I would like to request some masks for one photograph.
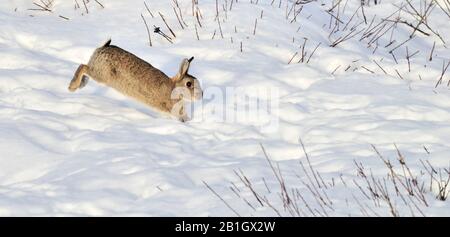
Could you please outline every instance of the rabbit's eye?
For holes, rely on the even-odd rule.
[[[191,82],[187,82],[186,85],[189,89],[190,88],[192,84]]]

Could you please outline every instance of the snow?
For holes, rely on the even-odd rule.
[[[350,31],[330,33],[330,15],[325,12],[333,4],[329,1],[308,2],[292,24],[293,14],[286,20],[286,3],[290,8],[292,1],[282,0],[281,8],[270,0],[253,1],[239,0],[226,13],[219,7],[223,39],[215,19],[216,0],[199,0],[202,28],[197,25],[200,41],[196,37],[190,1],[178,0],[187,26],[183,31],[174,15],[171,1],[146,1],[154,16],[150,16],[142,1],[102,0],[103,8],[89,0],[87,14],[83,5],[74,10],[75,1],[54,0],[53,12],[27,10],[36,7],[31,0],[17,0],[1,3],[0,11],[0,216],[234,216],[233,212],[204,185],[203,180],[242,216],[275,216],[275,212],[266,206],[260,207],[234,172],[241,170],[259,192],[264,193],[283,214],[289,216],[277,194],[279,185],[261,149],[262,144],[273,162],[277,163],[290,187],[300,189],[313,208],[320,208],[301,181],[307,180],[299,162],[306,164],[306,158],[298,139],[303,141],[312,165],[327,183],[334,179],[335,187],[325,190],[333,203],[333,211],[328,210],[329,216],[360,216],[364,214],[354,202],[353,195],[384,217],[391,215],[385,204],[373,208],[373,201],[364,198],[352,180],[360,182],[354,162],[361,163],[377,177],[383,178],[389,172],[371,147],[371,143],[397,166],[395,143],[413,171],[425,181],[428,177],[419,160],[428,161],[436,168],[448,168],[450,164],[450,95],[447,85],[450,71],[444,75],[442,84],[434,88],[442,72],[442,63],[450,61],[450,50],[436,35],[426,36],[416,31],[415,37],[394,51],[398,65],[389,53],[390,49],[407,39],[413,30],[402,23],[395,28],[393,45],[388,47],[391,31],[383,35],[375,52],[376,43],[367,48],[368,39],[361,40],[359,35],[334,47],[328,47],[332,42]],[[175,74],[182,58],[195,56],[189,72],[200,80],[205,93],[203,101],[195,103],[193,120],[185,123],[169,118],[92,80],[81,90],[71,93],[66,89],[79,63],[87,63],[91,53],[110,36],[113,43],[141,57],[169,75]],[[257,111],[251,110],[247,119],[224,119],[216,108],[224,108],[223,114],[242,112],[231,103],[224,103],[231,97],[226,92],[238,88],[252,98],[266,99],[257,93],[257,89],[270,89],[276,93],[274,110],[260,117],[256,116]],[[376,14],[375,23],[394,12],[403,1],[397,0],[364,7],[368,23]],[[173,44],[152,32],[152,48],[148,44],[148,36],[140,14],[144,16],[149,26],[156,25],[169,34],[157,12],[162,13],[177,36]],[[449,216],[450,202],[436,200],[432,191],[425,194],[430,206],[419,206],[426,216]],[[446,41],[450,36],[449,18],[436,6],[427,21]],[[349,0],[340,17],[347,23],[361,2]],[[305,49],[308,57],[317,45],[321,43],[308,63],[299,63],[304,37],[308,38]],[[398,196],[394,199],[401,216],[410,215],[410,211]],[[255,210],[230,190],[231,182],[242,191],[241,196],[251,202]],[[411,72],[406,59],[406,45],[410,55],[419,50],[410,60]],[[237,93],[236,103],[241,106],[246,100]],[[359,12],[348,28],[363,19]],[[275,117],[274,130],[265,128]],[[428,60],[434,42],[435,48],[432,62]],[[374,60],[387,71],[387,75],[375,64]],[[295,51],[298,55],[288,64]],[[414,22],[406,13],[401,15]],[[269,193],[262,178],[268,183]],[[413,3],[419,8],[420,0]],[[257,27],[253,36],[256,17]]]

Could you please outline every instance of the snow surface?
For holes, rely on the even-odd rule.
[[[264,146],[271,160],[278,163],[288,184],[299,189],[307,196],[308,190],[299,180],[306,180],[298,160],[307,163],[298,139],[303,141],[313,166],[327,182],[336,182],[335,186],[327,191],[335,209],[328,214],[333,216],[364,215],[352,197],[357,197],[365,205],[372,205],[373,201],[364,198],[352,181],[358,178],[354,161],[360,162],[377,177],[385,177],[387,170],[372,148],[371,143],[386,157],[396,161],[395,143],[415,173],[426,178],[419,160],[427,160],[437,168],[448,168],[450,147],[450,93],[447,86],[450,73],[444,75],[442,84],[435,88],[444,61],[450,60],[450,51],[436,35],[425,36],[418,32],[414,38],[396,50],[397,65],[388,51],[411,35],[412,29],[399,23],[394,32],[395,43],[387,48],[391,31],[380,37],[378,49],[373,53],[376,43],[367,48],[368,39],[360,41],[359,35],[334,47],[328,47],[340,35],[345,35],[349,30],[330,35],[330,15],[325,12],[334,2],[324,0],[306,4],[294,23],[292,13],[286,20],[286,2],[291,6],[292,1],[276,0],[260,0],[256,5],[247,0],[240,0],[226,13],[219,7],[223,39],[215,19],[215,0],[199,0],[199,7],[202,13],[202,28],[197,25],[200,41],[196,38],[190,0],[178,0],[188,27],[182,30],[174,14],[171,1],[146,1],[155,18],[151,17],[141,0],[126,1],[103,0],[104,9],[93,1],[88,2],[88,14],[83,5],[74,10],[74,0],[54,0],[53,13],[29,9],[37,7],[29,0],[6,0],[0,6],[0,216],[234,216],[233,212],[203,184],[203,180],[242,216],[277,215],[272,209],[253,204],[254,210],[230,190],[231,181],[240,189],[246,189],[234,172],[241,170],[258,191],[266,194],[284,215],[288,216],[278,196],[279,186],[263,154],[260,144]],[[201,119],[180,123],[91,80],[83,90],[71,93],[66,89],[79,63],[86,63],[94,49],[110,37],[114,44],[134,53],[170,75],[175,74],[181,59],[195,55],[190,72],[201,81],[203,89],[214,88],[224,91],[227,87],[272,88],[278,91],[278,125],[274,131],[263,131],[258,124],[244,121],[218,121],[213,117],[201,116],[202,111],[194,111]],[[144,16],[149,26],[160,26],[165,33],[169,33],[157,12],[162,13],[177,36],[172,45],[159,35],[152,33],[153,47],[149,47],[147,33],[140,14]],[[394,12],[403,1],[397,0],[364,7],[368,23],[376,14],[375,23]],[[427,21],[447,41],[450,36],[449,18],[436,6]],[[431,192],[426,195],[430,205],[419,207],[428,216],[450,216],[450,202],[436,200]],[[289,60],[295,52],[301,53],[304,36],[308,38],[306,45],[307,58],[318,43],[322,43],[308,63],[298,63],[299,55],[288,65]],[[358,7],[360,0],[349,0],[340,17],[347,22]],[[397,196],[395,202],[401,215],[410,215],[410,211]],[[411,72],[407,72],[406,45],[410,54],[420,50],[411,60]],[[385,204],[373,208],[379,215],[390,216]],[[256,203],[250,191],[243,191],[241,195],[252,203]],[[363,15],[360,10],[348,28],[361,21]],[[216,105],[221,101],[205,97],[203,104]],[[432,62],[428,58],[434,41],[436,45]],[[388,74],[384,73],[372,60],[380,64]],[[311,200],[310,205],[318,209],[317,203]],[[256,35],[252,34],[257,17]],[[202,113],[211,113],[206,105]],[[226,105],[227,110],[234,110],[234,106]],[[267,192],[263,176],[271,192]],[[339,176],[350,186],[345,187]],[[402,75],[403,80],[396,74],[395,69]]]

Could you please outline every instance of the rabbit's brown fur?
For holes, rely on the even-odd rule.
[[[110,45],[111,39],[102,46],[96,49],[89,61],[88,65],[81,64],[78,68],[69,86],[69,90],[73,92],[77,89],[82,88],[87,82],[86,76],[113,88],[122,93],[160,110],[176,116],[182,121],[186,121],[187,117],[184,107],[183,99],[201,99],[202,93],[198,80],[194,77],[188,74],[189,65],[193,58],[183,60],[177,75],[171,78],[147,62],[139,58],[133,54],[113,45]],[[178,111],[174,111],[174,104],[180,104]],[[173,92],[176,88],[182,91],[182,95]]]

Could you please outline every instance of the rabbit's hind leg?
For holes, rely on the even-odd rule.
[[[86,85],[88,81],[87,74],[86,74],[89,68],[88,66],[84,64],[80,64],[74,75],[74,76],[70,83],[69,88],[68,86],[69,91],[73,92],[78,89],[80,89]]]

